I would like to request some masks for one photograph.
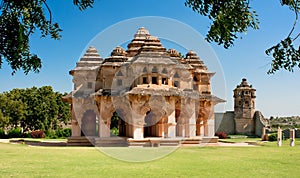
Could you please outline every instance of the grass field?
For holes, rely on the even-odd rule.
[[[282,147],[277,147],[275,142],[263,144],[265,146],[249,147],[183,147],[163,158],[154,161],[138,163],[133,163],[121,161],[109,157],[92,147],[31,147],[26,145],[16,144],[0,143],[0,176],[3,177],[300,177],[300,141],[297,139],[295,147],[288,147],[288,141],[285,140]]]

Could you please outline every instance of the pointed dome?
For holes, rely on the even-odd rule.
[[[75,69],[73,70],[93,70],[101,66],[103,60],[100,55],[99,56],[97,49],[92,46],[90,46],[86,52],[80,60],[81,61],[78,61]]]
[[[103,64],[104,66],[111,65],[115,65],[119,66],[120,65],[124,62],[128,60],[128,58],[126,56],[127,53],[122,47],[118,46],[119,47],[115,47],[113,51],[111,52],[111,56],[105,59]]]
[[[251,98],[255,98],[256,97],[255,94],[256,89],[253,88],[252,85],[249,85],[246,78],[243,78],[239,86],[238,84],[237,87],[233,90],[234,92],[234,98],[238,97],[251,96]]]
[[[140,27],[136,33],[135,32],[134,39],[128,44],[127,48],[128,48],[127,52],[127,56],[132,57],[136,55],[141,47],[144,45],[146,39],[151,36],[147,29],[143,28],[145,27]]]
[[[246,88],[252,88],[252,85],[249,85],[246,78],[243,78],[240,84],[240,85],[237,86],[237,88],[245,87]]]
[[[167,51],[170,55],[172,57],[180,57],[179,54],[179,52],[175,49],[171,48],[173,49],[170,49]]]
[[[185,62],[189,64],[193,67],[197,69],[207,70],[207,68],[203,61],[201,60],[193,50],[191,50],[186,54],[185,61]]]
[[[127,53],[126,52],[122,47],[119,46],[117,47],[112,51],[111,56],[126,56]]]
[[[146,36],[150,36],[150,34],[148,30],[144,27],[140,27],[134,36],[135,39],[141,38],[142,39],[148,37]]]
[[[163,47],[158,37],[154,36],[149,36],[145,41],[144,45],[140,48],[139,52],[166,52],[166,48]]]
[[[81,61],[103,61],[103,60],[99,54],[97,50],[97,49],[92,46],[90,46],[87,50],[86,52],[80,60]]]

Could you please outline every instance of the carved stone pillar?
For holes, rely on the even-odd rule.
[[[175,109],[168,117],[168,137],[171,138],[175,138],[176,136],[176,128],[175,113]]]
[[[178,122],[177,125],[177,133],[179,137],[185,137],[185,124],[180,122]],[[182,117],[181,119],[183,119]]]
[[[75,113],[73,107],[73,103],[71,106],[71,119],[72,133],[72,137],[77,137],[81,136],[81,131],[78,121],[77,121]]]
[[[157,136],[162,137],[166,136],[164,134],[164,123],[158,123],[157,126],[158,129],[156,130],[157,132]]]
[[[168,97],[167,100],[166,104],[167,106],[167,113],[168,117],[167,122],[167,137],[171,138],[175,138],[176,136],[176,126],[175,109],[175,98],[171,97]]]
[[[148,75],[148,84],[152,84],[152,76],[150,75]]]
[[[169,77],[168,80],[168,86],[172,86],[172,81]]]
[[[189,121],[189,137],[195,137],[196,135],[196,123],[195,112],[192,112],[194,113],[190,116]],[[192,108],[194,108],[193,106]]]
[[[162,85],[162,77],[160,76],[158,76],[158,85]]]
[[[126,127],[126,136],[128,137],[132,137],[133,136],[132,133],[131,125],[129,124],[127,124]]]
[[[199,117],[196,121],[196,136],[204,136],[204,121],[203,123],[204,118],[200,116],[197,117]]]
[[[278,127],[277,134],[277,144],[278,146],[282,146],[282,132],[280,127]]]
[[[204,136],[208,136],[208,119],[207,119],[205,120],[204,121],[203,128],[204,132]]]
[[[106,124],[104,120],[100,118],[99,123],[98,121],[99,125],[99,137],[104,138],[106,137],[110,137],[110,126],[109,128],[107,122]]]
[[[132,115],[134,120],[133,122],[132,129],[133,135],[133,139],[143,139],[144,137],[144,119],[145,115],[140,114],[135,110],[134,110]]]
[[[148,96],[134,95],[129,95],[129,99],[131,103],[132,113],[132,129],[131,131],[133,139],[143,139],[144,137],[144,121],[146,114],[150,109],[150,107],[148,103]]]
[[[195,107],[195,101],[189,98],[182,98],[181,101],[181,112],[180,117],[181,117],[185,118],[184,123],[184,129],[185,137],[195,137],[196,135],[196,124]]]
[[[200,136],[204,137],[203,136],[205,135],[204,123],[205,122],[201,121],[200,126]]]
[[[295,129],[290,129],[290,146],[293,146],[291,147],[295,146]]]
[[[100,107],[100,117],[98,121],[99,135],[99,137],[103,138],[106,137],[110,137],[110,129],[111,117],[113,116],[113,112],[115,111],[112,101],[112,98],[108,96],[101,96],[100,100],[100,104],[98,104],[98,107]]]
[[[204,136],[206,136],[213,137],[215,134],[214,120],[214,116],[213,111],[214,113],[213,104],[209,101],[204,101],[203,104],[203,111],[205,119],[204,120]]]

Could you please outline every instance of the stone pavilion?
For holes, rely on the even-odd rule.
[[[174,49],[167,50],[161,43],[158,37],[153,36],[149,34],[148,30],[142,27],[138,29],[134,37],[128,45],[126,50],[121,47],[117,47],[112,51],[110,56],[104,59],[100,56],[94,47],[90,47],[70,73],[73,77],[74,89],[71,93],[62,99],[71,104],[72,116],[72,135],[68,140],[68,144],[79,145],[90,144],[85,140],[88,139],[92,143],[101,146],[112,144],[151,146],[154,141],[160,144],[179,144],[185,141],[193,141],[200,142],[206,139],[215,140],[214,106],[219,103],[225,101],[211,94],[210,82],[215,73],[209,71],[203,62],[194,51],[190,51],[184,56]],[[118,138],[110,132],[111,125],[111,118],[118,114]]]

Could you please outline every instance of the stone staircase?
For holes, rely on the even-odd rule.
[[[201,144],[202,138],[198,137],[200,138],[183,138],[181,142],[182,145],[184,146],[193,145],[197,145],[198,144],[199,146],[200,142]]]
[[[139,140],[128,139],[128,146],[135,147],[152,147],[169,146],[180,146],[181,142],[181,140],[179,139],[170,139],[152,138],[148,138]]]
[[[105,138],[96,138],[95,141],[95,146],[100,147],[126,147],[128,146],[127,139],[128,138],[116,137],[109,137]]]
[[[83,137],[68,137],[67,144],[67,146],[94,146],[95,142],[95,137],[87,137],[81,136]]]
[[[180,146],[182,142],[182,141],[177,139],[173,140],[172,140],[164,139],[166,140],[161,140],[160,142],[160,146]]]

